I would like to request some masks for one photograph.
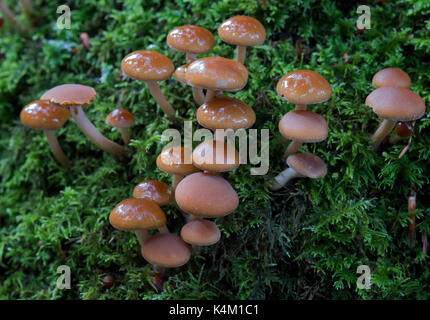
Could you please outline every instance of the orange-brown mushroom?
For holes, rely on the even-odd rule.
[[[169,189],[168,185],[160,181],[154,180],[145,180],[136,185],[133,191],[133,198],[143,198],[150,199],[156,202],[160,206],[166,205],[173,200],[173,196]]]
[[[124,143],[126,145],[128,145],[130,141],[130,136],[128,130],[128,128],[134,125],[135,121],[135,119],[133,115],[128,111],[122,108],[118,108],[109,113],[109,114],[106,118],[106,123],[111,126],[119,129]]]

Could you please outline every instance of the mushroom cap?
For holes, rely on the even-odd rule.
[[[310,153],[296,153],[287,157],[287,164],[293,169],[303,176],[310,178],[321,178],[325,176],[327,172],[327,168],[323,160],[319,157]]]
[[[206,140],[197,146],[194,150],[192,156],[193,165],[198,168],[202,170],[213,172],[224,172],[233,170],[240,165],[240,156],[236,149],[233,146],[218,140]]]
[[[186,213],[201,217],[214,218],[228,215],[238,207],[239,203],[239,199],[237,194],[227,180],[219,176],[208,173],[198,172],[187,176],[179,183],[175,191],[175,198],[177,203],[181,210],[185,211]]]
[[[186,80],[185,76],[187,69],[189,65],[188,63],[177,68],[174,73],[176,79],[181,82],[186,84]]]
[[[408,74],[402,70],[398,68],[385,68],[376,73],[373,78],[372,82],[376,88],[383,87],[383,86],[400,87],[409,88],[411,84],[410,78]]]
[[[294,104],[306,105],[320,103],[326,101],[331,97],[332,91],[330,86],[326,79],[316,72],[309,70],[296,70],[286,74],[278,81],[276,90],[279,96],[288,101]]]
[[[173,200],[173,196],[171,193],[167,184],[160,181],[154,180],[145,180],[136,185],[133,191],[133,198],[144,198],[152,200],[156,202],[160,206],[166,205]]]
[[[365,104],[373,109],[374,112],[381,118],[396,121],[409,121],[416,120],[422,117],[425,112],[425,104],[422,98],[410,90],[402,87],[380,87],[369,94],[366,99]]]
[[[91,87],[83,85],[77,84],[65,84],[54,87],[47,91],[41,96],[41,100],[48,100],[56,104],[68,106],[77,106],[86,105],[96,96],[96,91]]]
[[[183,26],[177,27],[170,31],[167,37],[167,42],[170,48],[177,51],[184,52],[199,53],[203,53],[207,52],[211,50],[215,44],[215,40],[213,34],[205,28],[199,26],[193,25],[187,25]]]
[[[225,97],[213,98],[208,102],[206,102],[199,107],[196,113],[197,120],[202,126],[212,130],[221,129],[232,129],[234,130],[242,128],[250,128],[256,122],[256,115],[252,108],[243,102],[233,98]]]
[[[414,131],[414,127],[413,127],[412,123],[404,121],[405,122],[401,121],[396,124],[395,131],[397,135],[404,138],[412,136]]]
[[[207,246],[212,245],[216,243],[220,240],[221,233],[218,227],[214,222],[206,220],[200,219],[196,219],[189,222],[181,228],[181,236],[184,241],[192,245],[203,246]]]
[[[252,46],[259,45],[263,43],[266,37],[266,33],[265,29],[261,23],[257,20],[251,17],[247,16],[235,16],[225,21],[219,26],[218,30],[218,34],[221,39],[225,42],[233,45],[246,46]]]
[[[165,214],[161,209],[156,202],[149,199],[144,199],[130,198],[119,202],[110,213],[109,220],[112,226],[118,229],[123,230],[158,229],[166,224],[166,218]]]
[[[160,153],[156,160],[157,167],[164,172],[169,174],[186,175],[199,171],[192,163],[192,153],[189,149],[182,147],[170,147]]]
[[[326,139],[328,132],[328,125],[324,118],[318,114],[307,110],[293,110],[283,116],[279,123],[279,130],[285,138],[296,141],[306,143],[319,142]]]
[[[131,127],[135,123],[135,119],[133,115],[128,111],[122,108],[118,108],[109,113],[109,114],[106,118],[106,123],[112,127],[125,128]]]
[[[161,53],[151,50],[138,50],[140,51],[135,51],[127,55],[121,62],[121,67],[124,73],[132,79],[144,81],[159,81],[168,79],[173,73],[175,69],[172,61]]]
[[[61,128],[68,119],[69,121],[71,114],[69,110],[65,108],[55,106],[54,104],[47,100],[38,100],[30,103],[25,106],[22,110],[20,114],[20,118],[22,123],[26,126],[35,129],[51,130],[55,130]]]
[[[248,70],[239,62],[221,57],[206,57],[190,63],[185,74],[186,80],[189,85],[202,88],[214,90],[237,91],[243,88],[247,84],[248,78]]]
[[[178,267],[187,263],[191,256],[191,251],[188,245],[183,241],[181,237],[171,233],[164,233],[162,234],[158,234],[145,241],[141,248],[141,255],[151,264],[164,267]]]

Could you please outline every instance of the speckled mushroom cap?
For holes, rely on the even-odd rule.
[[[173,197],[169,189],[168,185],[160,181],[154,180],[145,180],[136,185],[133,191],[133,198],[144,198],[152,200],[156,202],[160,206],[166,205],[172,201]]]
[[[186,84],[186,81],[185,74],[189,65],[190,64],[186,64],[181,66],[176,69],[174,74],[176,79],[181,82]]]
[[[126,128],[130,127],[135,124],[135,119],[133,115],[128,111],[122,108],[118,108],[109,113],[109,114],[106,119],[106,123],[111,126],[113,127]]]
[[[310,153],[297,153],[287,157],[287,163],[289,167],[293,169],[300,174],[306,177],[311,178],[321,178],[325,176],[327,172],[326,166],[323,160],[317,156]]]
[[[256,117],[255,113],[252,108],[241,101],[233,98],[225,97],[218,98],[215,98],[205,103],[199,107],[196,113],[196,117],[199,124],[212,130],[221,129],[232,129],[234,130],[242,128],[250,128],[255,123]]]
[[[170,48],[177,51],[195,53],[195,54],[208,52],[214,47],[215,41],[214,37],[211,32],[204,28],[199,26],[193,25],[186,25],[184,26],[177,27],[170,31],[167,37],[167,42]]]
[[[86,105],[96,96],[96,91],[91,87],[83,85],[77,84],[63,84],[50,89],[41,96],[41,100],[48,100],[56,104],[64,106],[77,106]]]
[[[238,207],[239,203],[239,199],[237,194],[227,180],[219,176],[208,173],[198,172],[187,176],[179,183],[175,191],[175,198],[180,209],[190,214],[201,217],[214,218],[228,215]]]
[[[121,62],[121,67],[124,73],[132,79],[144,81],[159,81],[168,79],[173,73],[175,69],[172,61],[161,53],[151,50],[138,50],[140,51],[135,51],[127,55]]]
[[[112,226],[118,229],[123,230],[158,229],[166,224],[166,216],[157,203],[149,199],[143,199],[129,198],[117,204],[115,208],[110,212],[109,220]]]
[[[207,246],[212,245],[216,243],[220,240],[221,234],[220,230],[214,222],[206,220],[200,219],[196,219],[189,222],[181,228],[181,236],[184,241],[192,245],[203,246]]]
[[[224,172],[233,170],[240,165],[240,156],[236,149],[233,146],[218,140],[206,140],[197,146],[194,150],[192,155],[193,165],[198,168],[202,170],[214,172]]]
[[[205,58],[199,59],[189,64],[185,76],[188,84],[195,87],[217,90],[232,91],[237,91],[243,88],[247,84],[248,78],[248,73],[246,68],[240,63],[236,61],[220,57],[207,57]]]
[[[192,163],[192,153],[189,149],[182,147],[172,147],[166,149],[161,152],[157,158],[156,163],[158,168],[163,171],[169,174],[186,175],[199,171]]]
[[[221,39],[225,42],[230,44],[242,46],[252,46],[259,45],[263,43],[266,37],[266,32],[262,24],[257,20],[251,17],[247,16],[235,16],[225,21],[219,26],[218,30],[218,34]]]
[[[400,87],[409,88],[411,84],[410,78],[408,74],[402,70],[397,68],[386,68],[381,70],[374,75],[372,82],[376,88],[383,87],[383,86]]]
[[[328,128],[327,123],[323,117],[316,113],[304,110],[293,110],[283,116],[278,125],[280,133],[286,138],[292,140],[306,143],[319,142],[326,139],[328,132]]]
[[[372,108],[375,113],[381,118],[396,121],[409,121],[416,120],[422,117],[425,112],[425,104],[422,98],[415,93],[408,89],[400,87],[380,87],[368,95],[365,102],[366,105]]]
[[[38,100],[30,103],[25,106],[22,110],[20,114],[20,118],[22,123],[26,126],[35,129],[51,130],[55,130],[61,128],[66,121],[70,119],[71,115],[69,110],[61,107],[57,107],[48,100]]]
[[[316,72],[309,70],[296,70],[286,74],[278,81],[276,90],[279,96],[288,101],[294,104],[305,105],[320,103],[328,100],[331,96],[332,91],[330,86],[326,79]]]
[[[163,267],[178,267],[187,263],[191,256],[191,251],[189,247],[182,239],[182,238],[174,234],[168,233],[161,234],[158,234],[145,241],[141,248],[141,255],[151,264]]]

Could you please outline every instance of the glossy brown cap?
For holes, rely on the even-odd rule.
[[[309,70],[296,70],[286,74],[278,81],[276,90],[279,96],[288,101],[294,104],[305,105],[320,103],[326,101],[331,97],[332,91],[330,86],[326,79],[316,72]]]
[[[141,255],[151,264],[163,267],[178,267],[187,263],[191,256],[191,251],[189,246],[183,241],[181,237],[171,233],[164,233],[162,234],[158,234],[145,241],[141,248]]]
[[[248,73],[246,68],[240,63],[236,61],[220,57],[207,57],[205,58],[199,59],[189,64],[186,74],[185,73],[187,83],[192,86],[197,87],[215,90],[233,91],[237,91],[243,88],[247,84],[248,78]]]
[[[186,84],[186,80],[185,76],[187,69],[189,65],[190,64],[186,64],[181,66],[176,69],[174,74],[176,79],[181,82]]]
[[[161,53],[151,50],[139,50],[129,54],[121,61],[121,67],[124,73],[132,79],[144,81],[159,81],[168,79],[173,73],[175,69],[172,61]]]
[[[88,104],[96,95],[96,91],[91,87],[83,85],[77,84],[63,84],[65,85],[60,85],[53,88],[44,93],[41,97],[41,100],[48,100],[54,103],[65,106],[79,106]]]
[[[208,52],[212,49],[215,43],[214,37],[212,33],[206,29],[202,27],[194,25],[187,25],[185,26],[177,27],[170,31],[167,37],[167,42],[170,48],[177,51],[195,53],[195,54]]]
[[[145,180],[136,185],[133,191],[133,198],[143,198],[152,200],[156,202],[160,206],[166,205],[172,201],[173,197],[169,189],[168,185],[160,181],[154,180]]]
[[[182,147],[171,147],[162,151],[157,158],[156,163],[158,168],[163,171],[169,174],[186,175],[199,171],[192,163],[192,153],[189,149]]]
[[[303,176],[310,178],[321,178],[325,176],[327,172],[326,166],[323,160],[317,156],[310,153],[296,153],[287,157],[287,164],[293,169]]]
[[[113,127],[126,128],[130,127],[135,124],[135,119],[133,115],[128,111],[124,109],[120,108],[118,108],[109,113],[109,114],[106,119],[106,123],[111,126]]]
[[[66,121],[70,119],[71,115],[69,110],[61,107],[57,107],[48,100],[38,100],[30,103],[25,106],[22,110],[20,114],[20,118],[22,123],[26,126],[34,129],[53,130],[59,129],[63,126]]]
[[[175,198],[180,209],[190,214],[201,217],[214,218],[228,215],[238,207],[239,203],[239,199],[237,194],[228,181],[218,175],[214,175],[209,173],[198,172],[187,176],[179,183],[175,191]]]
[[[398,121],[409,121],[416,120],[422,117],[425,112],[425,104],[422,98],[415,93],[408,89],[400,87],[380,87],[368,95],[366,99],[365,104],[373,109],[373,110],[380,118]]]
[[[383,87],[383,86],[400,87],[409,88],[411,84],[410,78],[408,74],[402,70],[397,68],[386,68],[381,70],[374,75],[372,82],[376,88]]]
[[[199,107],[196,113],[197,120],[201,126],[214,130],[219,129],[232,129],[234,130],[242,128],[246,129],[252,127],[256,120],[256,115],[252,108],[241,101],[233,98],[225,97],[218,98],[215,98],[205,103]]]
[[[233,45],[246,46],[252,46],[259,45],[263,43],[266,37],[266,32],[262,24],[257,20],[251,17],[247,16],[235,16],[225,21],[219,26],[218,30],[218,34],[221,39],[225,42]]]
[[[210,221],[201,219],[196,219],[189,222],[181,228],[181,236],[184,241],[192,245],[203,246],[207,246],[212,245],[216,243],[220,240],[221,234],[219,229],[216,224]]]
[[[327,123],[323,117],[316,113],[309,111],[297,110],[293,110],[284,115],[280,121],[278,126],[281,133],[285,138],[300,142],[309,143],[322,141],[326,139],[328,132],[328,128]]]
[[[143,199],[129,198],[119,203],[110,213],[109,220],[112,226],[121,230],[127,230],[156,229],[160,228],[166,224],[166,216],[159,206],[153,201],[149,199]]]
[[[194,150],[192,155],[193,165],[198,168],[205,171],[218,172],[224,172],[233,170],[240,165],[240,156],[236,149],[233,146],[218,140],[206,140],[197,146]]]
[[[414,127],[412,123],[410,122],[401,122],[403,121],[396,123],[395,131],[397,135],[404,138],[412,136],[414,131]]]

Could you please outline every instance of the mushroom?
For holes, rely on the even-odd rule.
[[[90,46],[89,37],[88,33],[84,32],[80,34],[80,38],[81,42],[85,49],[90,50]]]
[[[285,152],[285,156],[287,157],[292,154],[297,152],[303,143],[311,143],[320,142],[326,139],[328,132],[328,128],[327,123],[323,117],[316,113],[305,110],[293,110],[284,115],[278,125],[280,133],[287,139],[292,140]]]
[[[194,150],[192,156],[193,165],[198,168],[204,171],[213,172],[223,172],[232,171],[240,165],[240,156],[236,149],[232,146],[219,140],[206,140],[197,146]]]
[[[423,99],[415,93],[406,88],[398,87],[380,87],[368,95],[366,99],[365,104],[373,109],[373,110],[379,117],[383,119],[378,128],[371,138],[373,148],[377,149],[382,141],[393,129],[397,121],[412,121],[421,118],[425,112],[425,105]]]
[[[59,144],[54,131],[63,127],[65,122],[70,119],[71,115],[68,109],[60,107],[57,107],[49,101],[43,100],[37,100],[26,105],[22,110],[20,114],[21,122],[26,126],[35,129],[39,129],[43,130],[45,134],[52,153],[59,163],[64,166],[69,165],[69,160]]]
[[[162,233],[167,233],[169,232],[166,226],[166,218],[165,214],[157,204],[155,201],[144,198],[140,199],[130,198],[119,202],[111,212],[109,218],[111,225],[117,229],[127,231],[135,231],[138,240],[141,246],[142,246],[149,237],[148,230],[158,229]]]
[[[396,124],[395,129],[395,133],[396,133],[394,137],[390,137],[389,142],[390,144],[394,144],[405,138],[409,138],[413,135],[414,129],[414,122],[402,121],[401,121]]]
[[[121,65],[122,71],[129,77],[136,80],[144,81],[146,82],[151,94],[159,106],[171,121],[175,122],[179,120],[175,117],[175,111],[162,93],[157,81],[167,80],[173,73],[175,69],[171,60],[162,54],[152,50],[139,50],[129,54],[122,60]]]
[[[135,118],[134,117],[130,112],[126,110],[121,108],[117,108],[110,113],[109,114],[106,118],[106,123],[112,127],[116,127],[119,128],[123,141],[125,145],[128,145],[130,141],[130,136],[128,130],[129,127],[133,126],[135,122]]]
[[[143,198],[150,199],[156,202],[159,206],[163,206],[169,204],[173,199],[173,195],[169,190],[169,186],[161,181],[153,180],[145,180],[136,185],[133,191],[133,198]]]
[[[397,68],[386,68],[381,70],[374,75],[372,82],[376,88],[387,86],[394,87],[400,87],[409,88],[411,84],[410,78],[408,74],[402,70]]]
[[[235,16],[223,22],[218,29],[218,36],[225,42],[237,46],[237,55],[236,60],[241,63],[244,64],[246,57],[246,47],[259,45],[263,43],[266,37],[266,33],[262,24],[257,20],[248,16]]]
[[[218,242],[221,237],[221,233],[218,227],[214,222],[198,218],[196,218],[184,225],[181,230],[181,237],[186,243],[191,244],[194,250],[201,246],[209,246],[214,244]]]
[[[306,105],[315,104],[327,101],[331,96],[332,91],[330,86],[326,79],[316,72],[309,70],[296,70],[286,74],[278,81],[276,89],[277,93],[285,100],[296,105],[296,110],[306,110]]]
[[[185,79],[189,85],[200,88],[204,88],[208,90],[204,101],[207,102],[214,98],[221,90],[228,91],[237,91],[242,89],[247,84],[248,78],[248,71],[242,64],[236,61],[227,59],[220,57],[208,57],[196,60],[189,65],[185,73]]]
[[[272,182],[270,189],[275,191],[280,189],[292,179],[301,177],[316,178],[321,178],[325,176],[327,172],[326,166],[323,160],[317,156],[310,153],[295,153],[297,154],[290,155],[287,159],[287,163],[289,167],[276,176]]]
[[[114,155],[122,156],[126,154],[125,148],[108,139],[98,131],[94,125],[90,122],[82,108],[83,105],[88,105],[91,100],[95,97],[96,93],[94,89],[88,86],[76,84],[64,84],[53,88],[44,93],[41,98],[43,100],[48,100],[61,106],[70,107],[72,115],[81,131],[96,145],[100,148]]]
[[[176,79],[181,82],[186,84],[185,74],[187,69],[189,65],[188,63],[177,68],[174,73]],[[204,101],[204,96],[203,99],[202,101]]]

